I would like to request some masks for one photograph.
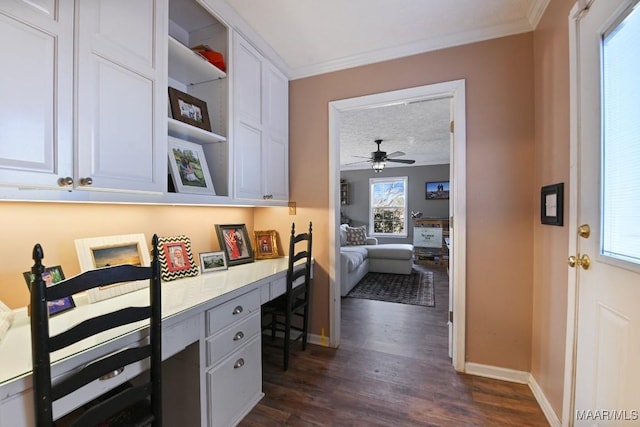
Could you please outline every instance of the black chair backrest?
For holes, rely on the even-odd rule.
[[[31,285],[31,323],[35,420],[38,427],[48,427],[53,425],[52,403],[89,383],[132,363],[148,359],[150,369],[149,382],[123,389],[84,412],[72,425],[83,426],[97,425],[122,411],[136,402],[147,402],[149,425],[162,426],[161,351],[161,283],[158,256],[158,238],[154,234],[152,242],[152,260],[150,266],[121,265],[91,270],[48,287],[42,277],[45,268],[42,262],[44,255],[40,245],[36,244],[33,250],[34,264],[31,271],[35,279]],[[97,287],[149,279],[149,306],[129,307],[84,320],[68,329],[53,336],[49,335],[49,314],[47,302],[62,298]],[[98,333],[145,319],[149,321],[149,343],[119,351],[92,362],[57,383],[52,384],[50,354]]]
[[[292,224],[289,251],[289,260],[287,275],[287,295],[291,295],[296,280],[303,276],[304,276],[304,285],[308,293],[309,284],[310,284],[312,249],[312,224],[310,221],[308,232],[297,234],[295,234],[295,223]],[[302,268],[294,269],[297,262],[304,259],[304,267]],[[298,244],[303,244],[306,242],[304,249],[296,249]]]

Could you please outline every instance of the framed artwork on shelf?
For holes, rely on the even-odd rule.
[[[207,273],[216,271],[225,270],[228,268],[226,259],[224,251],[217,251],[213,252],[204,252],[199,254],[201,273]]]
[[[126,264],[141,266],[150,266],[150,255],[144,234],[138,234],[122,235],[76,239],[75,244],[80,266],[82,272],[94,269],[117,265]],[[88,290],[88,300],[92,303],[144,288],[149,285],[147,280],[104,286]]]
[[[161,277],[163,281],[169,281],[185,277],[196,276],[199,272],[192,253],[190,239],[186,236],[182,235],[173,237],[162,237],[158,238],[159,261],[161,268]]]
[[[169,161],[172,179],[176,191],[180,193],[186,193],[216,195],[215,190],[202,146],[194,143],[169,136],[168,139]]]
[[[425,182],[425,188],[426,200],[444,200],[449,199],[449,195],[450,189],[449,181],[440,181],[438,182]]]
[[[563,191],[564,183],[559,183],[557,184],[549,185],[541,187],[541,223],[548,225],[563,226]]]
[[[70,296],[48,302],[48,311],[50,316],[69,310],[75,307],[75,303],[71,295]],[[42,277],[47,287],[51,286],[65,279],[64,274],[60,265],[57,266],[49,267],[48,266],[42,274]],[[29,290],[34,280],[34,275],[29,271],[22,273]]]
[[[211,132],[211,126],[206,102],[186,93],[180,91],[172,87],[169,87],[169,101],[172,118],[202,129]]]
[[[254,231],[255,257],[257,259],[263,259],[276,258],[280,257],[277,244],[277,232],[274,230],[267,230],[265,231]]]
[[[222,225],[216,224],[215,227],[220,247],[225,253],[227,260],[228,266],[254,262],[254,257],[253,251],[245,224],[234,224]]]

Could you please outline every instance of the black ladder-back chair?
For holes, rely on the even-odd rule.
[[[154,234],[152,244],[152,261],[149,267],[121,265],[88,271],[47,288],[41,276],[45,269],[42,263],[43,251],[40,245],[36,244],[33,250],[34,265],[31,270],[34,280],[31,286],[31,322],[35,421],[37,427],[49,427],[54,425],[52,409],[53,402],[91,382],[135,362],[148,359],[150,369],[149,382],[137,386],[116,388],[109,396],[83,413],[70,425],[79,426],[94,426],[126,414],[140,419],[126,421],[127,425],[162,426],[161,347],[161,283],[158,256],[158,238]],[[129,307],[87,319],[54,336],[49,336],[49,320],[47,302],[65,297],[96,287],[140,280],[149,280],[149,306]],[[90,363],[57,383],[52,385],[50,358],[50,353],[66,347],[103,331],[145,319],[149,319],[149,344],[122,350]]]
[[[283,333],[284,338],[282,344],[284,355],[284,370],[288,370],[290,348],[291,342],[302,340],[302,351],[306,349],[309,318],[309,302],[311,286],[312,229],[312,225],[310,221],[308,232],[295,235],[295,223],[292,224],[289,248],[289,255],[285,294],[267,303],[262,306],[263,316],[263,323],[262,330],[271,330],[271,340],[268,344],[274,344],[277,332]],[[296,249],[296,245],[304,246],[304,248]],[[304,260],[302,266],[298,265],[300,260]],[[298,284],[300,278],[303,278],[303,282]],[[291,334],[293,330],[295,337]]]

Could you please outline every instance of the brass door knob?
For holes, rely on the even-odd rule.
[[[62,177],[58,179],[58,185],[62,187],[67,186],[71,186],[73,183],[73,178],[69,177]]]
[[[584,270],[588,270],[590,266],[590,259],[588,255],[584,254],[581,257],[578,253],[578,256],[570,256],[568,259],[568,265],[572,268],[573,268],[577,265],[582,267]]]
[[[93,184],[92,178],[91,177],[87,177],[85,178],[81,178],[80,181],[80,185],[83,186],[89,186]]]

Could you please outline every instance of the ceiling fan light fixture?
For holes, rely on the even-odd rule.
[[[385,167],[385,162],[381,160],[376,160],[372,162],[372,169],[373,169],[375,173],[380,173]]]

